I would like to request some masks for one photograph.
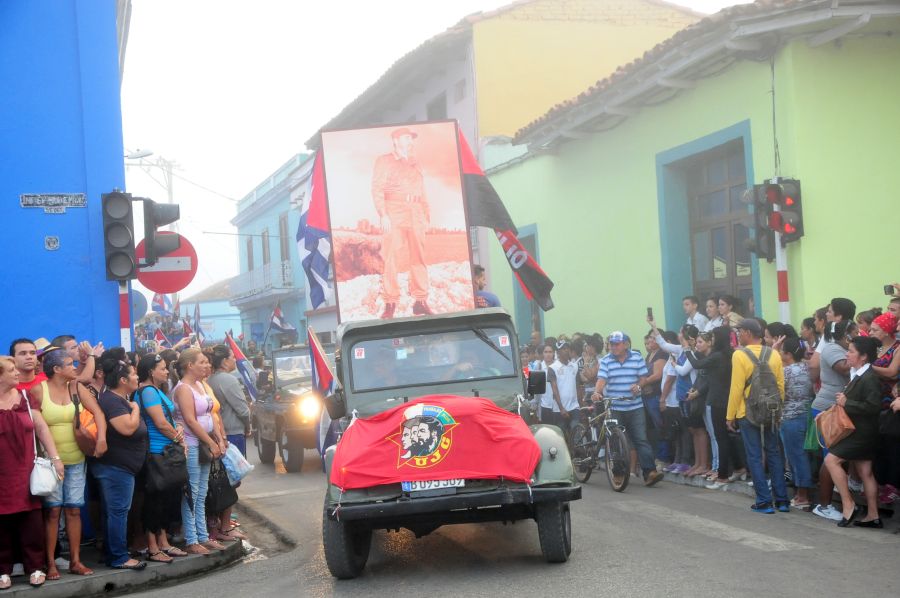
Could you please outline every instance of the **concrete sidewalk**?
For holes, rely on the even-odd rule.
[[[226,543],[225,551],[214,551],[207,555],[193,555],[175,558],[172,563],[159,563],[149,562],[144,570],[138,571],[112,569],[99,564],[101,557],[97,551],[86,546],[83,550],[83,560],[87,566],[94,570],[94,574],[90,576],[71,575],[65,570],[61,570],[61,579],[56,581],[47,581],[42,587],[36,589],[28,585],[28,575],[13,577],[12,587],[0,593],[4,597],[37,596],[44,598],[65,598],[76,596],[87,598],[94,596],[107,596],[149,590],[155,587],[198,576],[216,569],[224,568],[243,557],[241,542]]]

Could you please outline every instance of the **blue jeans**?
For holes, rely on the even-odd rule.
[[[655,470],[655,465],[652,448],[647,439],[646,429],[645,413],[643,407],[638,409],[629,411],[611,411],[611,416],[618,421],[619,424],[625,427],[625,432],[632,446],[637,452],[640,464],[645,477],[650,472]]]
[[[205,509],[205,505],[208,488],[210,469],[210,463],[200,464],[199,459],[199,446],[188,446],[187,465],[192,501],[188,502],[186,497],[182,498],[181,510],[184,536],[186,545],[204,543],[209,540]]]
[[[805,415],[797,418],[783,420],[781,426],[781,436],[786,456],[794,475],[794,483],[797,488],[808,488],[813,487],[811,470],[808,457],[804,448],[805,439],[807,430],[807,419]]]
[[[715,471],[719,471],[719,449],[712,418],[712,407],[708,403],[705,407],[703,420],[710,440],[712,458],[711,469]]]
[[[92,463],[92,472],[99,484],[105,513],[105,540],[104,545],[105,561],[108,566],[115,567],[122,565],[130,559],[127,542],[127,532],[128,514],[131,506],[135,482],[135,478],[132,473],[120,467],[98,463]]]
[[[787,490],[784,478],[784,466],[780,443],[778,434],[769,427],[761,428],[753,425],[746,418],[738,419],[746,454],[746,465],[751,475],[756,496],[756,503],[773,503],[773,490],[775,502],[788,502]],[[769,489],[766,471],[763,460],[763,450],[765,450],[765,464],[772,482],[772,490]]]
[[[644,397],[643,402],[645,409],[645,415],[650,419],[652,426],[652,430],[647,430],[645,435],[651,444],[651,450],[655,449],[656,457],[663,461],[669,461],[669,450],[668,443],[664,441],[660,438],[663,427],[662,413],[660,406],[660,395],[650,397]]]

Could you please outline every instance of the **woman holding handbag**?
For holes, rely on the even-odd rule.
[[[190,503],[186,497],[182,498],[181,512],[187,552],[191,554],[208,554],[210,550],[223,550],[224,546],[208,536],[205,505],[212,460],[221,456],[222,451],[213,433],[213,403],[201,381],[208,375],[209,360],[199,349],[189,348],[182,352],[176,365],[180,379],[174,390],[176,409],[176,421],[183,426],[185,443],[188,449],[187,460],[191,498]]]
[[[97,424],[98,436],[90,456],[100,456],[107,451],[105,421],[98,403],[77,381],[78,375],[72,358],[64,350],[56,349],[45,353],[42,362],[42,368],[48,379],[31,388],[32,401],[41,406],[41,413],[49,427],[64,467],[65,474],[64,481],[48,496],[44,498],[47,565],[47,580],[59,580],[60,575],[55,562],[55,555],[61,511],[65,513],[65,528],[70,546],[70,560],[69,573],[77,575],[90,575],[94,573],[80,561],[81,527],[80,509],[85,503],[86,465],[84,453],[76,438],[75,427],[79,405],[89,410]]]
[[[130,558],[127,542],[128,515],[134,494],[135,478],[142,468],[146,459],[147,447],[147,434],[146,427],[140,417],[138,404],[129,399],[138,386],[136,371],[131,364],[113,358],[101,360],[106,388],[100,395],[99,403],[108,424],[107,435],[108,451],[92,464],[92,470],[100,488],[102,503],[105,510],[105,528],[104,549],[106,565],[121,569],[142,570],[147,563]]]
[[[841,527],[846,527],[858,517],[860,509],[855,504],[849,488],[848,477],[842,466],[845,461],[853,461],[863,483],[867,506],[866,518],[855,522],[856,527],[883,528],[877,509],[877,483],[873,475],[872,462],[877,452],[879,442],[878,417],[881,410],[882,394],[879,380],[871,365],[877,358],[878,341],[871,337],[856,337],[850,343],[846,357],[847,362],[851,368],[851,379],[843,391],[836,394],[835,405],[844,409],[855,427],[855,431],[830,447],[824,462],[840,494],[842,502],[842,518],[837,524]]]
[[[40,441],[48,455],[59,478],[64,481],[64,467],[59,457],[50,431],[39,411],[39,404],[29,405],[29,400],[23,392],[16,389],[19,382],[19,375],[12,357],[2,356],[0,360],[0,469],[3,473],[3,482],[0,486],[0,590],[9,588],[16,550],[21,553],[30,584],[38,587],[46,581],[46,575],[43,570],[46,559],[44,547],[45,539],[40,499],[30,494],[30,480],[35,458],[35,437]]]
[[[172,445],[185,452],[182,443],[184,436],[183,427],[175,423],[174,416],[175,405],[160,389],[167,383],[169,374],[166,363],[159,354],[150,354],[142,357],[138,365],[139,386],[136,397],[140,407],[142,417],[147,427],[149,444],[147,475],[149,479],[156,471],[148,460],[162,460],[161,466],[167,467],[164,458],[168,446]],[[166,530],[181,523],[181,497],[183,493],[183,484],[174,484],[158,492],[148,480],[142,512],[142,523],[147,535],[148,551],[148,561],[171,563],[174,557],[188,556],[186,552],[169,544]],[[186,467],[183,462],[181,466],[186,476]]]

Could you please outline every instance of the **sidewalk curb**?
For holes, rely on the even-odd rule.
[[[213,570],[223,568],[241,559],[243,555],[241,543],[232,543],[227,545],[224,551],[217,551],[207,555],[194,555],[176,558],[172,563],[149,563],[143,571],[120,570],[103,567],[96,569],[94,574],[86,577],[71,575],[64,571],[60,580],[47,582],[37,590],[42,598],[57,598],[106,596],[145,591],[175,582],[179,582],[202,575]],[[39,595],[33,593],[36,589],[27,584],[27,577],[17,577],[13,586],[2,592],[3,596],[34,596]]]
[[[283,528],[277,525],[262,512],[259,508],[252,506],[253,501],[250,499],[241,499],[235,506],[236,511],[245,515],[267,529],[281,542],[287,545],[292,549],[298,545],[298,540]]]
[[[712,484],[700,476],[688,477],[680,474],[664,473],[664,480],[676,484],[695,487],[712,492],[727,492],[741,494],[755,498],[755,492],[752,486],[746,481],[736,481],[725,485],[715,490],[706,488],[706,484]]]

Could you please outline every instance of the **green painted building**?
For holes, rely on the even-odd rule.
[[[787,246],[791,321],[796,324],[834,296],[851,296],[861,309],[886,304],[882,285],[900,278],[897,244],[900,220],[900,3],[874,0],[765,0],[724,10],[689,27],[518,132],[511,145],[496,142],[485,147],[488,175],[553,282],[556,309],[543,314],[520,294],[498,249],[491,257],[492,287],[515,315],[521,335],[536,323],[546,333],[623,329],[635,335],[646,332],[645,307],[653,306],[658,320],[673,328],[682,323],[681,298],[685,295],[731,294],[755,303],[756,314],[771,321],[779,318],[775,264],[759,258],[745,246],[753,227],[753,215],[740,198],[748,187],[777,175],[801,180],[806,236]]]

